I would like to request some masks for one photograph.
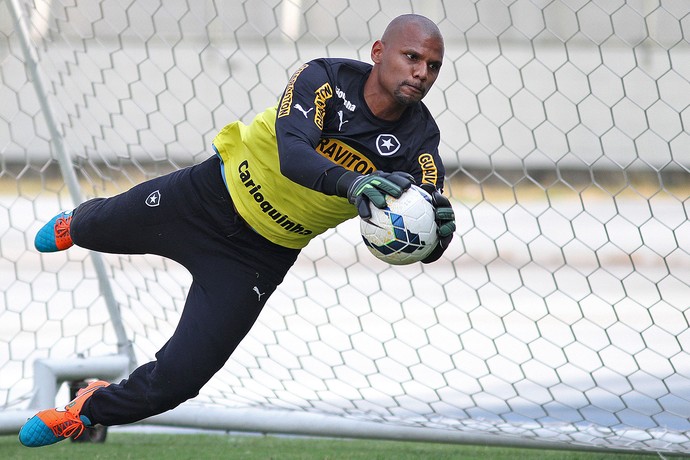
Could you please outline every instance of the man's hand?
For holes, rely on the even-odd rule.
[[[422,184],[421,188],[431,195],[433,205],[435,209],[435,214],[439,239],[437,246],[430,255],[425,258],[422,262],[427,263],[433,262],[439,259],[450,243],[456,229],[455,216],[449,200],[444,196],[431,184]]]
[[[352,203],[356,205],[359,216],[363,219],[367,219],[371,218],[371,212],[369,208],[369,201],[378,208],[385,208],[387,204],[385,196],[390,195],[398,199],[405,190],[409,189],[414,181],[413,177],[409,174],[404,172],[395,172],[389,173],[380,171],[376,171],[370,174],[358,177],[350,186],[347,192],[347,199]]]

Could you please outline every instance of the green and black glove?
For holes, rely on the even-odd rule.
[[[398,199],[414,182],[414,178],[410,174],[403,172],[391,172],[375,171],[370,174],[365,175],[361,175],[354,180],[348,187],[345,195],[349,201],[357,207],[359,216],[363,219],[367,219],[371,218],[371,212],[369,208],[369,201],[378,208],[385,208],[387,205],[385,196],[390,195]]]
[[[456,227],[454,212],[449,200],[444,196],[431,184],[422,184],[421,188],[431,195],[433,205],[435,209],[435,214],[437,226],[437,232],[439,237],[439,241],[436,247],[429,256],[422,260],[423,263],[430,263],[438,260],[449,245],[452,240]]]

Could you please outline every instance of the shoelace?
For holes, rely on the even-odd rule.
[[[66,438],[74,436],[74,439],[77,439],[82,434],[85,429],[85,427],[83,423],[77,416],[70,412],[68,412],[65,416],[69,419],[57,425],[51,428],[51,429],[56,437],[64,437]]]
[[[71,219],[71,215],[70,217],[66,219],[61,217],[56,220],[55,227],[55,233],[57,238],[62,238],[69,235],[69,228]]]

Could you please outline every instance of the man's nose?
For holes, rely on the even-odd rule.
[[[423,81],[427,80],[428,72],[428,68],[426,63],[424,62],[420,62],[415,66],[413,76]]]

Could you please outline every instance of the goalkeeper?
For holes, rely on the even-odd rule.
[[[178,326],[172,336],[156,354],[155,360],[139,367],[122,383],[93,382],[64,408],[43,410],[28,420],[19,433],[20,443],[31,447],[42,446],[80,435],[85,426],[127,424],[167,411],[196,396],[201,388],[224,364],[252,326],[266,302],[310,239],[354,216],[369,217],[369,204],[385,207],[385,195],[400,196],[414,181],[432,194],[439,226],[439,244],[423,263],[436,261],[448,246],[456,227],[450,202],[441,194],[445,172],[438,151],[440,135],[436,124],[422,100],[437,79],[443,60],[444,42],[438,27],[426,17],[410,14],[395,18],[371,48],[372,65],[354,60],[330,58],[316,59],[301,66],[291,77],[277,105],[257,115],[248,126],[237,121],[224,127],[213,140],[214,154],[204,162],[140,184],[117,196],[89,200],[70,212],[61,213],[45,225],[36,236],[35,245],[41,253],[67,249],[74,244],[97,252],[129,254],[156,254],[177,261],[189,270],[193,279]]]

